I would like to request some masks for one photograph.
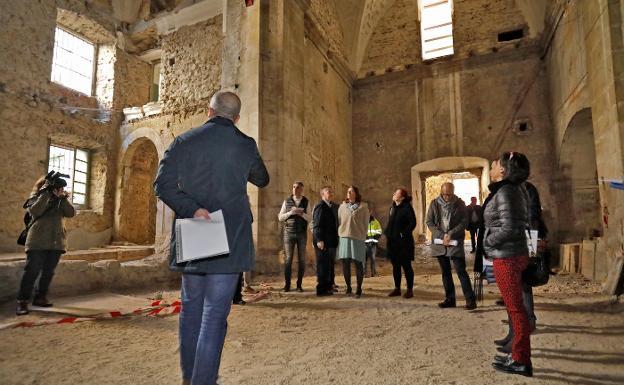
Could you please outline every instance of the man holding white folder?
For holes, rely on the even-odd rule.
[[[235,125],[239,118],[241,103],[237,95],[227,91],[219,91],[211,98],[208,120],[204,125],[186,132],[176,138],[164,155],[154,185],[157,196],[175,212],[176,222],[171,240],[170,255],[170,269],[182,273],[182,308],[179,327],[180,357],[183,384],[202,385],[216,385],[220,359],[227,328],[227,321],[239,273],[251,270],[255,260],[252,233],[252,215],[247,194],[247,182],[262,188],[269,183],[269,176],[258,150],[255,140],[243,134]],[[213,220],[210,227],[188,219],[193,218],[210,222],[212,212]],[[207,232],[205,237],[197,236],[202,230]]]
[[[456,307],[455,289],[451,269],[451,260],[460,281],[462,289],[466,302],[465,308],[469,310],[476,308],[476,298],[466,269],[464,245],[465,231],[467,220],[465,213],[465,203],[454,194],[454,184],[445,182],[441,187],[441,193],[439,197],[431,201],[427,216],[426,223],[432,234],[431,247],[431,255],[437,257],[441,268],[443,285],[445,290],[445,299],[438,306],[442,308]]]

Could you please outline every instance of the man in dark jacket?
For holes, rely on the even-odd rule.
[[[176,235],[173,231],[170,248],[170,265],[172,270],[182,272],[182,311],[180,315],[180,349],[183,383],[214,385],[217,379],[219,364],[227,327],[227,320],[239,274],[252,269],[254,262],[254,249],[252,235],[252,215],[247,194],[247,181],[261,188],[269,184],[269,176],[254,140],[241,132],[235,125],[239,118],[241,103],[237,95],[231,92],[219,91],[210,100],[209,119],[204,125],[186,132],[176,138],[164,155],[154,185],[157,196],[175,212],[175,218],[202,218],[209,220],[211,211],[223,210],[230,253],[219,257],[176,263]]]
[[[479,230],[483,231],[483,225],[482,210],[481,206],[477,204],[477,197],[471,197],[471,203],[466,207],[467,225],[467,229],[470,233],[471,245],[472,246],[471,253],[476,253],[476,242],[477,234]]]
[[[292,190],[292,195],[285,199],[278,215],[278,220],[285,224],[283,229],[284,235],[285,269],[285,285],[283,290],[286,292],[290,291],[291,283],[292,261],[295,245],[297,246],[298,260],[297,291],[302,292],[302,281],[305,271],[305,257],[308,229],[308,223],[310,220],[310,215],[308,209],[309,201],[303,194],[304,187],[303,182],[298,181],[293,183]]]
[[[437,256],[441,268],[443,284],[445,291],[445,300],[438,305],[442,308],[456,307],[455,289],[451,269],[451,259],[457,275],[460,280],[466,303],[465,308],[469,310],[476,308],[476,300],[469,277],[466,271],[464,244],[466,222],[465,205],[463,201],[454,194],[454,184],[446,183],[441,186],[441,195],[432,201],[428,210],[426,223],[432,234],[431,245],[432,256]]]
[[[329,186],[324,186],[320,192],[322,200],[314,207],[313,214],[313,242],[316,254],[317,278],[317,282],[316,295],[321,296],[333,294],[333,284],[332,277],[333,263],[338,242],[338,228],[337,205],[332,201],[333,195],[333,189]]]

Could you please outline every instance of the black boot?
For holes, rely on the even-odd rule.
[[[401,294],[401,290],[399,288],[395,288],[393,291],[388,294],[389,297],[400,296]]]
[[[475,299],[471,299],[466,301],[466,305],[463,307],[467,310],[473,310],[477,308],[477,304]]]
[[[44,296],[42,297],[35,297],[32,303],[34,305],[32,306],[47,307],[51,307],[54,305]]]
[[[362,290],[361,288],[357,288],[355,295],[356,298],[360,298],[362,294]]]
[[[492,366],[497,370],[505,373],[523,375],[523,376],[532,377],[533,375],[532,366],[530,362],[528,364],[524,364],[517,362],[513,360],[510,360],[504,363],[500,363],[496,362],[492,363]]]
[[[492,363],[492,364],[496,363],[500,364],[504,364],[511,360],[511,356],[509,355],[495,355],[494,359]]]
[[[445,300],[439,303],[438,306],[441,308],[452,308],[456,307],[456,302],[452,300],[446,299]]]
[[[348,285],[345,291],[345,294],[350,296],[351,294],[352,296],[352,288],[349,286]]]
[[[20,316],[21,315],[27,315],[29,312],[28,305],[28,301],[22,301],[18,300],[17,303],[16,311],[16,315]]]

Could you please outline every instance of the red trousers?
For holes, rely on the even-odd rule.
[[[530,327],[526,310],[523,303],[522,284],[522,273],[526,268],[528,264],[528,256],[517,256],[505,258],[494,258],[494,270],[496,281],[506,306],[511,321],[513,326],[514,336],[512,343],[512,359],[523,364],[529,364],[531,355],[530,338]]]

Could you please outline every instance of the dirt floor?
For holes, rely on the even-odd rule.
[[[477,310],[469,312],[461,308],[442,310],[436,304],[442,297],[441,279],[432,263],[417,265],[415,297],[410,300],[386,297],[392,285],[389,266],[381,267],[384,276],[365,279],[364,295],[359,300],[342,294],[320,298],[314,297],[314,278],[307,278],[304,283],[305,293],[279,293],[281,282],[257,277],[257,284],[264,279],[274,287],[267,298],[255,303],[233,307],[221,366],[220,383],[225,385],[328,384],[342,385],[419,384],[568,384],[607,385],[624,384],[624,305],[599,294],[600,286],[572,276],[555,276],[547,286],[536,290],[537,331],[532,338],[534,373],[533,379],[496,373],[489,365],[496,351],[492,341],[503,336],[506,330],[504,309],[493,304],[498,294],[495,286],[485,286],[486,299]],[[180,384],[177,345],[178,316],[148,317],[142,315],[101,321],[0,330],[0,384],[98,384]],[[111,310],[132,308],[150,303],[150,298],[161,297],[160,293],[126,293],[123,295],[100,294],[99,307]],[[18,320],[36,321],[60,318],[58,314],[35,312]],[[0,325],[16,321],[12,303],[3,306]],[[66,305],[82,306],[79,299],[66,298],[61,301]],[[176,299],[178,292],[164,292],[162,296],[170,301]],[[336,282],[345,287],[340,276]]]

